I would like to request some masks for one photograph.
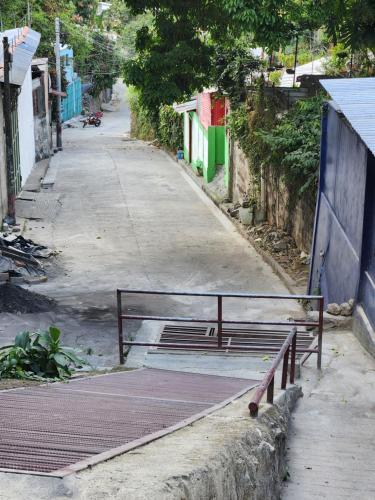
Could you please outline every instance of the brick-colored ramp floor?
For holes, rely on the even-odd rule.
[[[242,394],[256,385],[257,381],[154,369],[141,369],[127,372],[121,372],[72,381],[68,383],[58,383],[30,388],[17,389],[0,392],[0,470],[62,476],[109,458],[152,440],[185,425],[210,412]]]

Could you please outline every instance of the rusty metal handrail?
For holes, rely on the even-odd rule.
[[[274,392],[274,379],[276,371],[282,359],[283,360],[283,364],[281,380],[281,389],[286,389],[287,381],[289,358],[289,354],[291,349],[290,384],[294,384],[295,376],[295,361],[296,357],[297,329],[293,327],[274,360],[271,367],[266,374],[261,383],[258,387],[249,405],[250,415],[255,418],[258,415],[259,405],[264,394],[267,390],[267,403],[273,404]]]
[[[169,291],[160,290],[117,289],[117,306],[119,353],[120,363],[124,364],[124,346],[134,346],[132,345],[155,347],[169,347],[179,349],[212,349],[225,351],[236,350],[254,350],[262,352],[266,350],[265,348],[255,349],[254,347],[247,349],[243,347],[240,349],[234,346],[223,346],[223,325],[228,324],[278,326],[299,326],[314,327],[318,329],[318,340],[316,348],[299,348],[295,351],[305,353],[304,361],[313,353],[317,353],[317,368],[321,368],[323,324],[323,312],[324,300],[323,296],[305,295],[252,294],[248,293],[214,292]],[[255,321],[227,320],[223,319],[223,298],[269,299],[292,300],[317,300],[319,303],[319,316],[318,321],[306,321],[302,320],[288,321]],[[143,342],[124,340],[123,320],[136,320],[171,321],[191,323],[216,323],[218,327],[217,345],[212,344],[205,344],[203,348],[201,344],[185,344],[183,345],[171,343]],[[174,296],[209,297],[217,298],[217,317],[213,319],[184,317],[129,314],[123,314],[122,309],[122,294],[128,294]],[[273,329],[275,332],[286,333],[286,331]],[[268,351],[275,352],[279,350],[267,348]]]

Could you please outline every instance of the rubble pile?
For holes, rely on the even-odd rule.
[[[42,264],[38,259],[45,259],[51,256],[53,252],[45,246],[36,244],[31,240],[26,240],[23,236],[7,231],[0,234],[0,283],[4,283],[8,282],[15,283],[38,283],[48,280]]]
[[[0,313],[6,312],[9,313],[23,314],[32,313],[46,312],[54,310],[56,306],[56,302],[52,299],[11,283],[4,283],[0,288]]]
[[[297,281],[305,281],[309,271],[310,255],[297,249],[294,239],[287,233],[269,224],[264,223],[259,225],[251,227],[248,231],[249,235],[257,245],[273,256],[278,263],[294,276]]]

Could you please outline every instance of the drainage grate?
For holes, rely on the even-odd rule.
[[[141,369],[128,372],[122,372],[32,388],[17,389],[0,392],[0,470],[52,475],[60,477],[107,459],[153,440],[187,424],[223,405],[256,385],[255,381],[232,378],[153,369]]]
[[[240,353],[247,353],[253,355],[263,356],[268,353],[271,356],[275,356],[275,352],[266,350],[269,347],[281,349],[282,346],[290,331],[265,330],[244,328],[237,328],[223,327],[223,349],[227,348],[230,353],[230,346],[239,347],[243,347],[243,351],[238,349],[231,352]],[[184,344],[200,344],[200,349],[190,348],[186,350],[192,351],[197,350],[205,352],[204,345],[217,346],[217,329],[213,327],[177,325],[173,325],[169,324],[164,326],[160,339],[160,343],[173,343],[182,346],[174,348],[180,351]],[[315,338],[314,333],[305,331],[307,332],[299,332],[297,338],[297,348],[306,349],[310,348]],[[167,347],[159,346],[158,349],[172,351],[173,347]],[[223,352],[211,348],[206,350],[206,352]],[[253,347],[262,348],[262,352],[250,349]],[[302,356],[302,353],[297,353],[298,358]]]

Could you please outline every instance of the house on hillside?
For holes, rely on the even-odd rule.
[[[324,296],[326,303],[342,303],[354,298],[355,304],[355,328],[362,340],[375,354],[375,151],[375,78],[325,79],[320,83],[333,99],[326,104],[323,115],[322,124],[321,157],[319,186],[312,251],[312,256],[309,287],[310,293],[321,292]]]
[[[12,63],[9,77],[10,81],[11,101],[11,132],[9,136],[13,153],[13,163],[10,170],[7,169],[6,154],[6,135],[3,109],[4,105],[4,54],[0,49],[0,92],[2,96],[0,103],[0,221],[7,215],[8,197],[8,187],[12,180],[14,184],[14,190],[13,195],[17,195],[20,191],[23,183],[34,165],[35,153],[33,118],[32,84],[31,71],[32,58],[39,44],[40,34],[27,27],[9,30],[0,33],[1,49],[3,37],[7,37],[10,45],[10,51],[12,55]]]
[[[81,79],[74,70],[74,56],[73,49],[66,45],[60,48],[60,52],[61,64],[64,76],[67,81],[66,96],[62,100],[62,114],[61,118],[63,122],[81,114],[82,108],[82,86]]]
[[[224,170],[224,183],[228,186],[228,168],[229,164],[228,143],[226,136],[225,118],[227,111],[227,107],[226,99],[214,90],[206,90],[190,101],[189,102],[174,106],[176,112],[183,113],[184,119],[184,159],[192,168],[197,174],[201,174],[206,182],[210,182],[214,179],[218,166],[223,166]]]

